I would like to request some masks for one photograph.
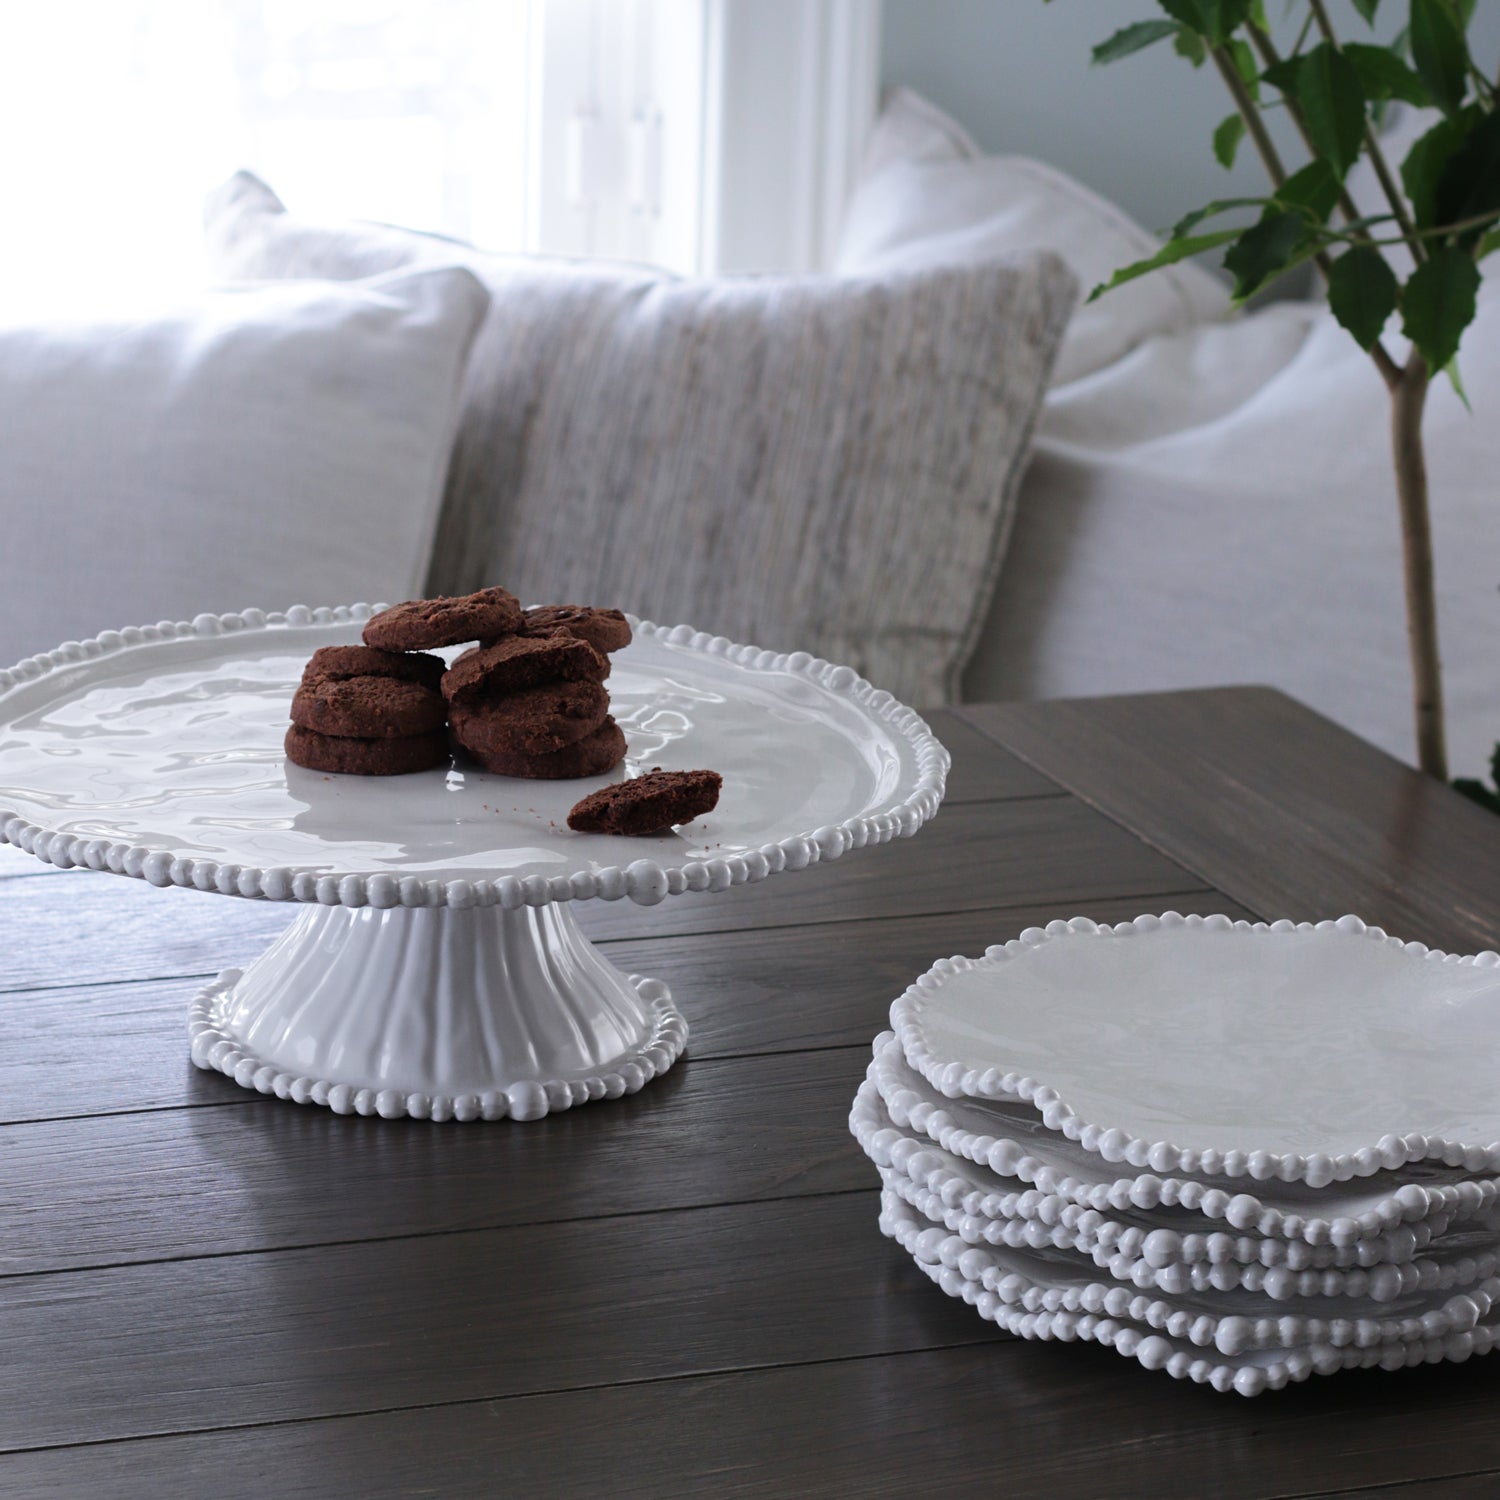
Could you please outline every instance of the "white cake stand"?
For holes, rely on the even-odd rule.
[[[317,647],[355,642],[371,605],[224,615],[109,633],[0,670],[0,836],[41,859],[242,898],[303,903],[287,932],[245,970],[226,970],[194,999],[189,1020],[192,1060],[259,1091],[352,1114],[439,1119],[523,1119],[636,1090],[680,1056],[688,1030],[662,982],[618,972],[576,926],[571,902],[628,898],[646,906],[684,892],[717,892],[913,833],[938,810],[950,757],[919,716],[848,669],[799,653],[783,656],[692,631],[634,621],[635,642],[613,658],[612,707],[630,742],[626,766],[605,778],[559,782],[522,781],[480,773],[465,764],[399,778],[333,777],[288,764],[281,749],[290,699],[306,660]],[[639,768],[715,768],[725,786],[714,814],[663,836],[629,839],[571,833],[565,813],[587,791]]]

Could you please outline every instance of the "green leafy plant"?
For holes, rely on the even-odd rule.
[[[1478,779],[1458,778],[1453,781],[1454,788],[1468,798],[1493,812],[1500,813],[1500,745],[1497,745],[1490,762],[1490,771],[1494,787],[1487,787]]]
[[[1158,0],[1164,16],[1127,25],[1094,49],[1094,61],[1107,64],[1168,40],[1195,68],[1211,64],[1222,78],[1235,108],[1213,132],[1212,151],[1227,168],[1246,139],[1259,156],[1272,185],[1264,197],[1217,199],[1181,218],[1157,254],[1119,270],[1092,297],[1163,266],[1221,246],[1239,304],[1297,265],[1312,261],[1325,278],[1332,313],[1370,358],[1389,391],[1391,452],[1400,511],[1418,762],[1424,771],[1446,779],[1447,765],[1422,420],[1431,376],[1445,372],[1463,397],[1457,362],[1462,335],[1475,316],[1480,260],[1500,247],[1500,118],[1496,83],[1474,63],[1467,35],[1476,0],[1409,0],[1404,27],[1389,45],[1339,37],[1324,0],[1289,0],[1288,16],[1301,12],[1300,28],[1284,56],[1275,43],[1262,0]],[[1441,120],[1415,143],[1396,172],[1377,139],[1384,112],[1392,100],[1441,111]],[[1389,211],[1361,216],[1345,187],[1347,173],[1361,154],[1369,158]],[[1264,123],[1273,108],[1287,112],[1308,158],[1293,169],[1284,162]],[[1399,361],[1386,345],[1386,326],[1397,313],[1411,352]],[[1405,244],[1415,264],[1402,281],[1381,249]],[[1372,28],[1382,0],[1349,0],[1359,19]],[[1254,221],[1231,228],[1207,227],[1250,208]]]

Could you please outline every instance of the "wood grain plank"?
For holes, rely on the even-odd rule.
[[[0,884],[0,923],[10,939],[0,957],[0,994],[35,988],[211,974],[247,961],[275,939],[298,913],[291,905],[233,898],[173,888],[159,889],[135,879],[86,871],[70,871],[54,880],[17,880]]]
[[[1401,936],[1462,953],[1500,946],[1500,820],[1277,691],[1242,688],[1049,703],[970,706],[959,711],[972,723],[1191,870],[1261,916],[1318,919],[1353,912]]]
[[[953,762],[946,786],[944,806],[953,806],[982,801],[1064,794],[1063,789],[1039,771],[1003,749],[950,709],[925,711],[924,718],[951,754]]]
[[[330,1473],[362,1497],[489,1493],[503,1475],[508,1491],[532,1495],[814,1497],[1002,1494],[1056,1500],[1158,1500],[1164,1495],[1260,1500],[1308,1495],[1434,1494],[1453,1500],[1497,1494],[1500,1441],[1493,1415],[1500,1361],[1387,1374],[1344,1375],[1249,1402],[1174,1383],[1092,1347],[996,1342],[951,1348],[278,1425],[99,1445],[0,1458],[0,1489],[44,1500],[95,1494],[150,1500],[164,1492],[258,1498],[272,1473],[283,1500],[322,1500]]]
[[[1047,798],[974,804],[947,809],[914,837],[851,853],[833,864],[785,874],[720,895],[688,893],[645,911],[625,903],[585,902],[579,912],[581,924],[594,937],[665,935],[789,926],[855,918],[879,919],[977,909],[1013,904],[1175,891],[1202,884],[1185,878],[1182,868],[1074,798]]]
[[[628,972],[648,973],[667,981],[691,1026],[690,1055],[698,1060],[866,1044],[884,1026],[890,1001],[938,957],[976,953],[1059,916],[1083,915],[1109,922],[1128,920],[1146,909],[1248,914],[1213,892],[1184,892],[1145,902],[1135,896],[872,922],[835,923],[783,932],[774,943],[756,931],[701,937],[624,940],[607,945],[612,960]],[[243,1103],[243,1091],[219,1075],[202,1073],[188,1062],[184,1017],[202,979],[174,979],[16,992],[0,996],[0,1124],[127,1111]]]
[[[833,864],[777,875],[762,883],[715,894],[685,894],[648,909],[627,901],[578,903],[579,922],[595,940],[654,937],[985,909],[1009,905],[1176,892],[1200,886],[1177,866],[1074,798],[1050,797],[952,808],[914,838],[851,853]],[[19,880],[0,884],[0,920],[18,936],[0,962],[0,991],[210,973],[247,963],[297,915],[291,904],[251,901],[148,885],[112,875],[78,872],[56,881]]]
[[[0,1289],[0,1451],[584,1387],[997,1339],[968,1309],[941,1296],[876,1230],[874,1192],[515,1228],[6,1279]]]
[[[570,1111],[520,1128],[429,1127],[346,1118],[237,1092],[240,1102],[220,1109],[181,1110],[7,1127],[0,1156],[0,1199],[7,1207],[6,1231],[0,1239],[0,1276],[546,1222],[868,1189],[877,1179],[846,1127],[850,1103],[870,1058],[867,1045],[805,1054],[681,1063],[652,1087],[614,1105]]]

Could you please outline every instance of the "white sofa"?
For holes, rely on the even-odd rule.
[[[1195,267],[1177,267],[1107,295],[1078,315],[1042,413],[994,603],[963,683],[968,699],[1075,696],[1255,681],[1281,687],[1403,759],[1413,754],[1399,530],[1387,435],[1388,396],[1370,361],[1334,321],[1320,295],[1231,316],[1227,295]],[[1087,288],[1142,252],[1142,232],[1109,203],[1037,162],[982,156],[956,123],[905,91],[883,113],[846,230],[839,268],[853,272],[1018,252],[1044,243],[1069,261]],[[1444,381],[1433,385],[1426,424],[1452,771],[1479,775],[1500,735],[1500,508],[1493,460],[1500,417],[1500,278],[1490,272],[1459,355],[1472,415]],[[1350,188],[1375,211],[1374,187],[1360,164]],[[1407,140],[1426,127],[1419,117],[1398,127]]]
[[[1085,695],[1252,681],[1279,686],[1401,757],[1412,747],[1398,528],[1385,432],[1385,393],[1369,364],[1316,298],[1233,317],[1222,282],[1187,264],[1080,308],[1069,329],[1040,419],[993,600],[962,684],[968,699]],[[879,121],[842,244],[838,269],[854,272],[1009,258],[1034,249],[1055,249],[1087,288],[1152,247],[1152,238],[1108,202],[1036,161],[983,157],[955,124],[910,93],[899,93]],[[1434,387],[1427,426],[1452,759],[1455,774],[1480,774],[1500,733],[1500,525],[1496,525],[1491,433],[1500,422],[1500,295],[1491,276],[1460,355],[1474,414],[1445,386]],[[99,588],[67,598],[44,571],[12,569],[11,615],[31,626],[58,618],[27,650],[102,626],[83,607],[105,605]],[[436,486],[389,475],[423,496],[418,520],[374,534],[343,529],[378,554],[387,579],[421,579],[431,538]],[[277,579],[373,577],[378,568],[364,553],[328,558],[294,541],[270,565]],[[194,556],[174,556],[177,532],[162,527],[152,573],[159,580],[194,571]],[[248,577],[230,599],[214,584],[222,608],[267,600],[267,586]],[[130,575],[102,556],[96,573],[125,589]],[[399,520],[408,509],[394,493],[383,508]],[[207,545],[200,527],[185,542],[200,556]],[[129,623],[111,594],[108,623]],[[77,630],[60,622],[64,605],[80,617]],[[435,400],[432,418],[442,424],[448,403]],[[291,526],[306,508],[284,503]],[[399,558],[381,541],[402,535]]]

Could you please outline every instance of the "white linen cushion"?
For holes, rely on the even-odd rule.
[[[1068,696],[1258,681],[1282,688],[1408,762],[1414,755],[1398,516],[1388,443],[1386,389],[1368,361],[1325,308],[1271,307],[1224,329],[1174,334],[1140,367],[1128,360],[1069,401],[1069,431],[1088,432],[1090,413],[1101,440],[1090,446],[1042,434],[1024,484],[1006,568],[964,688],[970,698]],[[1492,434],[1500,424],[1500,299],[1486,287],[1462,350],[1471,416],[1444,381],[1433,385],[1425,424],[1451,765],[1455,775],[1480,774],[1500,733],[1500,528],[1495,522]],[[1166,363],[1196,366],[1202,386],[1221,382],[1235,402],[1207,420],[1133,441],[1121,429],[1120,411],[1146,402],[1142,378]],[[1296,334],[1300,310],[1305,330],[1291,357],[1258,388],[1245,391],[1237,351]]]
[[[942,265],[970,264],[1045,248],[1059,254],[1074,272],[1085,295],[1122,266],[1155,253],[1161,242],[1112,204],[1063,173],[1037,160],[1016,156],[984,157],[958,124],[908,88],[894,91],[874,127],[839,241],[834,268],[842,274],[860,275]],[[1107,366],[1148,337],[1224,317],[1231,310],[1228,291],[1211,273],[1188,261],[1113,291],[1109,298],[1077,309],[1059,352],[1053,383],[1065,383]]]
[[[1280,687],[1405,760],[1414,758],[1399,527],[1388,439],[1388,395],[1371,364],[1320,301],[1281,303],[1229,320],[1150,337],[1104,368],[1053,386],[1044,404],[1005,567],[963,687],[968,700],[1074,696],[1257,682]],[[1500,527],[1494,522],[1493,433],[1500,425],[1500,298],[1488,278],[1459,355],[1474,413],[1470,415],[1445,382],[1433,383],[1425,425],[1451,760],[1454,774],[1480,774],[1500,733]],[[976,254],[1004,254],[1008,246],[982,214],[976,221]],[[1107,316],[1123,292],[1111,292],[1090,310]]]
[[[456,421],[465,356],[489,301],[481,284],[465,269],[410,270],[363,283],[299,283],[207,293],[182,307],[117,317],[0,324],[0,512],[11,566],[0,600],[0,660],[9,661],[108,629],[237,609],[403,598],[419,587],[426,568]]]
[[[241,173],[208,206],[210,249],[222,274],[258,276],[359,276],[394,264],[460,257],[485,278],[493,309],[476,343],[430,587],[451,592],[500,582],[531,599],[616,606],[779,650],[804,650],[848,664],[903,700],[927,706],[952,699],[993,590],[1034,419],[1077,288],[1060,259],[1040,252],[982,264],[850,277],[738,277],[690,281],[643,269],[495,256],[411,231],[359,223],[327,229],[289,216],[265,185]]]

